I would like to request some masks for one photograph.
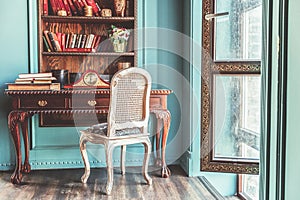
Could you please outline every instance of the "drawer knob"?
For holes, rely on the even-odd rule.
[[[39,106],[42,107],[46,106],[48,103],[46,100],[39,100],[38,103]]]
[[[94,106],[98,103],[94,100],[89,100],[88,103],[89,106]]]

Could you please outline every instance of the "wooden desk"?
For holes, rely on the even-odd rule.
[[[11,182],[15,184],[20,184],[22,180],[22,173],[29,173],[31,169],[29,162],[29,149],[28,126],[28,119],[35,114],[48,115],[46,114],[56,115],[93,114],[107,114],[109,103],[109,89],[100,89],[98,90],[72,90],[50,91],[17,91],[11,90],[5,91],[5,94],[12,98],[12,110],[8,116],[8,125],[14,144],[16,152],[16,165],[15,170],[11,177]],[[156,137],[157,140],[156,145],[157,156],[156,164],[160,164],[162,167],[162,177],[169,177],[170,173],[165,160],[165,151],[167,138],[170,125],[170,113],[167,109],[167,95],[173,92],[170,90],[152,90],[150,98],[150,112],[154,113],[158,121]],[[22,158],[19,123],[21,126],[25,150],[25,158],[23,166],[22,164]],[[159,153],[160,133],[161,121],[163,121],[164,128],[162,137],[161,156]]]

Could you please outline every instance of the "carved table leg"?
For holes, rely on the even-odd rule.
[[[22,114],[21,117],[21,125],[23,138],[24,142],[25,152],[25,156],[24,165],[22,167],[22,172],[27,173],[29,173],[31,171],[31,167],[29,163],[29,146],[28,129],[28,117],[30,117],[26,114]]]
[[[156,136],[156,154],[155,165],[161,167],[162,165],[160,153],[160,139],[161,131],[160,133],[161,129],[161,120],[159,119],[157,119],[157,123]]]
[[[26,172],[30,172],[29,156],[28,139],[28,130],[24,130],[29,126],[24,124],[28,122],[28,113],[24,112],[13,111],[9,113],[8,118],[8,125],[14,143],[16,156],[16,165],[15,170],[11,177],[11,182],[14,184],[20,184],[22,180],[22,171]],[[25,148],[25,156],[26,154],[23,170],[22,169],[22,156],[21,151],[20,132],[18,124],[21,122],[22,124],[22,128],[24,140]]]
[[[168,136],[170,125],[171,116],[169,111],[165,109],[163,110],[154,110],[150,111],[152,112],[156,115],[157,121],[157,125],[156,144],[156,151],[158,152],[158,146],[160,139],[160,130],[161,126],[160,125],[162,119],[163,123],[163,126],[162,144],[162,148],[161,156],[162,158],[161,163],[159,163],[159,157],[157,157],[156,164],[160,164],[162,165],[162,177],[164,178],[168,178],[171,174],[171,173],[166,163],[165,154],[166,144]],[[159,155],[158,153],[156,154]]]

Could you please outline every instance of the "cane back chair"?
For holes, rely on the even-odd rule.
[[[125,159],[126,145],[137,143],[143,143],[145,150],[142,172],[147,183],[147,184],[152,185],[152,180],[148,174],[148,167],[151,145],[149,138],[149,134],[147,130],[149,115],[149,104],[151,84],[151,78],[148,72],[143,69],[134,67],[118,71],[113,77],[111,81],[110,92],[110,101],[109,110],[106,123],[97,124],[85,130],[79,131],[81,132],[80,143],[80,150],[85,166],[85,172],[81,179],[83,183],[86,183],[90,173],[90,168],[86,148],[86,143],[103,144],[105,148],[107,171],[106,195],[111,194],[113,183],[113,163],[112,159],[113,151],[116,146],[121,146],[121,173],[125,175]]]

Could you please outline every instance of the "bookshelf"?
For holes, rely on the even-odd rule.
[[[113,12],[111,17],[102,17],[100,11],[96,16],[94,12],[92,16],[84,16],[84,13],[75,15],[71,12],[72,15],[62,16],[58,16],[53,10],[51,3],[52,0],[38,0],[38,52],[39,72],[49,72],[52,70],[64,69],[69,71],[69,73],[83,73],[88,70],[94,70],[101,74],[113,75],[118,69],[118,62],[131,62],[133,67],[137,65],[137,54],[136,49],[137,43],[136,39],[137,17],[137,0],[125,0],[127,6],[129,4],[124,17],[117,16],[114,7],[114,0],[94,0],[100,9],[109,9]],[[62,51],[58,51],[51,49],[47,50],[45,43],[46,40],[44,31],[48,31],[56,34],[63,35],[64,39],[58,37],[61,47],[62,47],[70,47],[66,45],[66,41],[71,42],[70,38],[72,34],[76,34],[75,42],[82,42],[83,34],[87,37],[92,34],[96,37],[100,37],[98,46],[94,46],[91,52],[86,51],[74,50],[68,51],[64,48],[62,48]],[[111,25],[130,30],[130,35],[127,44],[126,50],[123,52],[115,52],[111,43],[108,30],[111,30]],[[76,46],[81,48],[80,44],[75,44],[75,50]],[[65,2],[74,2],[74,0],[68,0]],[[93,45],[98,42],[97,41],[93,41]]]

